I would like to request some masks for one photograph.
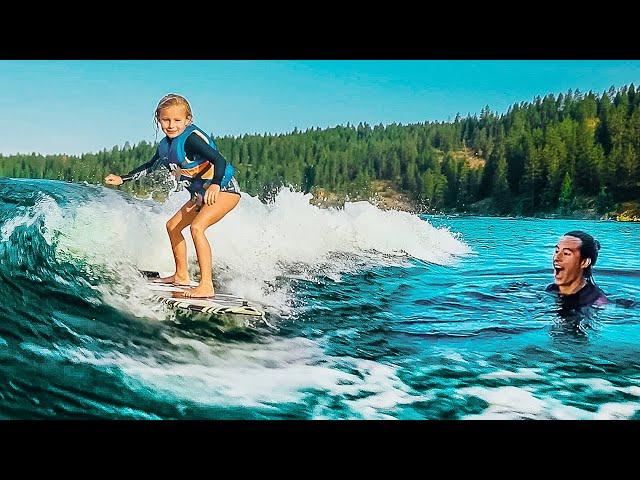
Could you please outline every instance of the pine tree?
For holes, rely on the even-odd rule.
[[[568,172],[567,172],[564,177],[562,184],[558,201],[558,203],[562,213],[566,214],[570,212],[574,204],[573,183],[570,176]]]
[[[501,213],[505,213],[508,211],[511,204],[511,195],[507,179],[507,164],[505,155],[500,155],[497,161],[494,176],[492,189],[492,195]]]

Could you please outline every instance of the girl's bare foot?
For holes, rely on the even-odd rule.
[[[176,276],[175,274],[167,277],[162,277],[154,280],[155,283],[170,284],[174,284],[178,285],[189,286],[190,284],[190,280],[188,276],[184,277]]]
[[[182,293],[185,298],[209,298],[214,296],[214,289],[212,285],[199,285]]]

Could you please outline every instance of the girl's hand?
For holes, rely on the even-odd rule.
[[[124,182],[120,176],[113,174],[109,174],[104,180],[106,184],[111,185],[120,185]]]
[[[176,179],[176,181],[179,181],[182,174],[182,169],[178,167],[171,171],[171,175],[173,175]]]
[[[214,204],[217,200],[218,195],[220,191],[220,186],[216,184],[211,184],[213,185],[209,186],[205,193],[204,198],[204,202],[206,205],[210,205]]]

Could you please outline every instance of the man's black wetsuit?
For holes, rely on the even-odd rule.
[[[589,281],[587,281],[585,285],[578,291],[572,294],[566,295],[559,294],[559,287],[554,282],[546,287],[545,291],[558,294],[563,307],[569,309],[575,309],[592,305],[593,303],[600,305],[608,302],[607,297],[601,289]]]

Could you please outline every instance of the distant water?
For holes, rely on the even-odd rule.
[[[640,225],[614,222],[424,216],[381,211],[366,203],[353,203],[340,210],[321,210],[309,204],[309,195],[284,190],[267,206],[245,194],[239,206],[208,233],[213,247],[216,289],[269,305],[266,321],[232,317],[212,319],[179,314],[151,301],[152,293],[141,285],[137,269],[172,270],[172,258],[164,224],[186,199],[184,193],[172,194],[164,203],[137,199],[107,187],[40,180],[19,180],[0,178],[0,395],[0,419],[74,418],[141,419],[459,419],[491,418],[580,419],[640,418]],[[554,299],[543,290],[552,280],[551,257],[558,237],[571,229],[584,229],[603,243],[595,272],[596,281],[613,302],[574,319],[559,316]],[[196,273],[194,249],[186,230],[191,266]]]

